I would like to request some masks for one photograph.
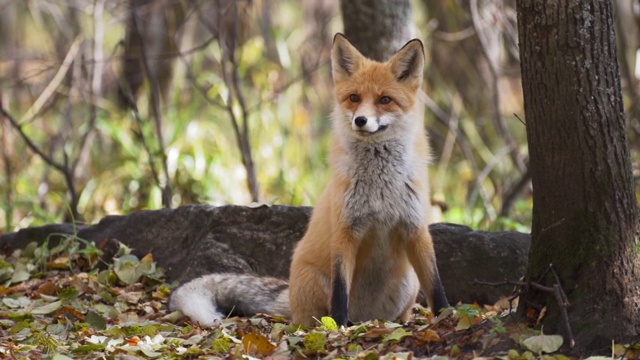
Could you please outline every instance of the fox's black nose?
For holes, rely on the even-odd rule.
[[[359,116],[355,118],[355,124],[357,127],[361,127],[365,126],[367,122],[367,118],[363,116]]]

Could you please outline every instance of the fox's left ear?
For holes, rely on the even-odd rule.
[[[422,42],[417,39],[413,39],[403,46],[389,61],[391,70],[398,82],[404,83],[408,85],[420,86],[423,78],[423,70],[425,61],[424,48]]]

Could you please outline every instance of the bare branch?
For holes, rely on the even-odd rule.
[[[225,106],[230,118],[240,152],[243,164],[247,173],[247,185],[253,202],[260,201],[259,188],[255,168],[252,156],[249,129],[249,116],[244,98],[239,82],[239,74],[238,67],[235,56],[237,29],[232,29],[233,33],[228,34],[224,30],[219,39],[220,46],[222,50],[222,54],[221,69],[224,82],[228,90],[227,100]],[[223,17],[234,16],[234,27],[238,26],[238,20],[237,4],[231,2],[227,8],[218,11],[218,15],[220,24]],[[242,122],[240,122],[232,108],[236,99],[241,109],[241,118]]]
[[[151,99],[156,136],[157,136],[162,168],[165,179],[165,185],[161,184],[158,174],[155,175],[156,181],[162,192],[162,203],[165,208],[171,208],[172,191],[170,183],[165,145],[162,130],[162,113],[160,109],[160,96],[158,83],[155,72],[151,68],[146,51],[144,38],[141,43],[142,61],[143,67],[151,86]],[[142,35],[143,33],[140,20],[134,9],[134,20],[138,33]],[[139,115],[135,118],[141,126],[141,121]],[[154,156],[149,152],[149,148],[146,146],[150,159]]]
[[[561,286],[560,279],[552,264],[549,264],[549,266],[545,271],[539,280],[543,280],[546,275],[550,272],[552,273],[555,283],[551,287],[543,285],[538,282],[528,281],[529,282],[513,281],[507,281],[496,283],[486,282],[475,279],[472,284],[474,284],[497,287],[497,286],[510,285],[521,287],[526,291],[530,291],[532,288],[546,293],[553,294],[560,309],[563,321],[569,340],[569,345],[572,349],[575,345],[575,339],[570,324],[567,309],[570,304],[564,291]]]
[[[475,181],[480,185],[490,173],[499,163],[512,149],[508,146],[504,146],[500,151],[493,156],[483,169],[477,176]],[[491,212],[487,212],[488,217],[493,222],[496,218],[495,208],[494,210],[492,206],[486,209],[491,210]],[[480,188],[480,186],[476,186],[470,195],[470,198],[474,199],[476,195]]]
[[[13,143],[13,138],[9,135],[10,129],[6,121],[2,121],[0,128],[2,131],[2,135],[0,139],[2,143],[2,157],[4,165],[4,173],[6,181],[4,185],[5,197],[4,196],[5,220],[6,228],[9,232],[13,224],[13,196],[14,192],[12,158],[14,156]],[[2,94],[0,91],[0,109],[2,106]]]
[[[87,129],[81,138],[79,148],[78,157],[72,167],[72,172],[75,178],[79,178],[81,169],[85,167],[89,159],[90,151],[90,147],[95,137],[95,126],[97,118],[97,110],[96,106],[101,96],[101,82],[104,62],[96,62],[92,68],[90,94],[90,103],[89,120]],[[94,28],[93,51],[94,58],[99,59],[103,59],[103,48],[104,28],[102,20],[104,10],[105,0],[95,0],[94,6],[93,21]]]
[[[433,31],[433,36],[438,39],[449,42],[458,42],[466,39],[471,37],[476,34],[476,30],[472,25],[462,30],[456,32],[452,32],[440,31],[439,30]]]
[[[526,187],[530,184],[531,178],[531,171],[527,166],[527,169],[518,182],[508,191],[503,195],[503,202],[498,216],[504,217],[508,216],[517,199]]]
[[[77,208],[78,202],[78,198],[73,179],[73,176],[68,165],[67,154],[64,152],[65,162],[61,164],[57,162],[52,158],[44,153],[24,132],[21,125],[7,112],[0,103],[0,112],[9,122],[22,138],[30,149],[39,156],[43,161],[57,170],[63,175],[65,180],[70,197],[70,209],[73,217],[76,221],[80,219]]]
[[[59,86],[64,79],[78,52],[82,41],[82,36],[78,35],[75,39],[65,57],[62,64],[54,77],[45,88],[43,91],[17,124],[24,124],[33,120],[36,115],[40,112],[46,103]]]
[[[146,153],[149,158],[150,167],[153,179],[157,186],[161,189],[163,189],[156,167],[155,162],[155,158],[146,140],[143,127],[143,122],[138,111],[137,107],[131,107],[132,112],[135,120],[138,126],[139,134],[141,142]]]
[[[493,282],[488,282],[475,279],[474,280],[471,285],[480,285],[493,287],[508,286],[514,286],[525,287],[529,284],[528,283],[519,281],[515,281]]]
[[[458,126],[453,126],[454,122],[449,121],[449,116],[426,94],[422,92],[423,101],[424,99],[426,105],[434,114],[437,120],[446,126],[451,132],[455,134],[457,142],[474,175],[475,185],[478,189],[477,193],[480,195],[485,211],[489,214],[495,214],[495,210],[489,198],[481,184],[478,180],[480,172],[479,171],[465,133]],[[474,200],[469,197],[469,201]]]
[[[482,23],[478,10],[478,0],[471,0],[470,7],[473,25],[478,36],[483,54],[489,65],[490,73],[490,86],[493,93],[491,97],[491,106],[494,112],[493,117],[496,129],[511,150],[509,154],[516,168],[523,172],[525,171],[525,166],[519,155],[512,136],[501,113],[501,98],[498,86],[499,69],[496,56],[492,56],[490,49],[490,41],[485,31],[486,25]]]

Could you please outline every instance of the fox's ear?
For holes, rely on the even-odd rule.
[[[357,71],[362,62],[363,56],[350,42],[343,34],[337,33],[334,38],[331,56],[332,73],[334,81],[338,81],[347,78]]]
[[[405,44],[389,61],[391,70],[398,82],[404,83],[410,85],[420,86],[422,82],[424,65],[425,61],[424,48],[422,43],[419,39],[414,39]]]

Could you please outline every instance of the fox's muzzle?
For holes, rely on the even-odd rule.
[[[354,131],[361,133],[369,134],[373,134],[382,131],[386,129],[388,125],[384,124],[380,124],[380,118],[362,116],[358,116],[353,118],[351,126]]]
[[[352,119],[351,126],[352,130],[358,133],[365,135],[372,135],[383,131],[387,129],[389,125],[387,119],[378,117],[369,117],[360,115]]]

